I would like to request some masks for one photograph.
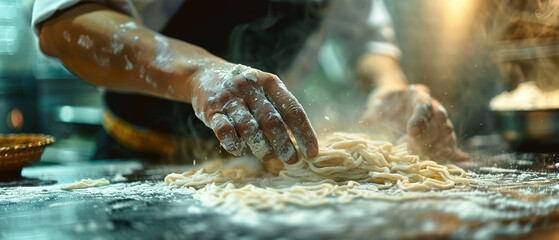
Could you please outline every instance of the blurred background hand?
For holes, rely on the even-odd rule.
[[[438,161],[453,160],[464,160],[468,156],[457,148],[456,136],[452,122],[449,120],[446,109],[441,105],[439,101],[432,97],[430,90],[427,86],[420,84],[408,85],[400,69],[397,61],[388,57],[371,55],[361,60],[358,70],[361,75],[367,75],[376,87],[371,93],[361,118],[364,127],[376,131],[385,131],[401,141],[407,141],[410,150]]]

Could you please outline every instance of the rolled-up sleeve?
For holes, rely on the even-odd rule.
[[[79,3],[93,3],[102,4],[115,10],[139,19],[140,19],[139,15],[133,4],[130,0],[36,0],[33,7],[32,22],[32,27],[35,34],[38,34],[40,29],[40,24],[51,17],[58,11],[66,9],[75,5]]]
[[[397,47],[396,40],[394,30],[392,24],[392,20],[382,0],[372,0],[371,8],[367,22],[372,34],[371,34],[370,39],[366,44],[366,50],[369,52],[377,53],[391,56],[395,58],[401,58],[401,50]]]

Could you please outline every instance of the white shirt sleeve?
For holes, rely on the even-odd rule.
[[[93,3],[103,4],[115,10],[139,19],[140,19],[138,12],[130,0],[36,0],[33,7],[32,22],[32,26],[34,33],[38,35],[39,31],[38,27],[40,23],[46,20],[52,16],[58,11],[63,10],[70,7],[75,5],[75,4],[84,2]]]
[[[372,0],[371,8],[368,19],[367,23],[374,31],[374,35],[371,39],[366,45],[367,51],[391,56],[395,58],[401,58],[401,53],[399,49],[396,45],[395,35],[392,24],[392,20],[382,0]]]

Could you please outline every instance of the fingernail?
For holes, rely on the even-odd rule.
[[[293,164],[297,162],[298,162],[298,158],[297,154],[295,154],[287,161],[285,162],[289,164]]]
[[[312,158],[317,156],[318,154],[318,146],[314,145],[316,144],[311,144],[307,149],[305,153],[305,157],[308,158]]]

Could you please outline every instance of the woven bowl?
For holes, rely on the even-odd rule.
[[[55,139],[51,136],[35,134],[12,134],[8,135],[0,135],[0,181],[12,180],[21,176],[21,171],[23,167],[31,165],[39,161],[44,148],[54,143]]]

